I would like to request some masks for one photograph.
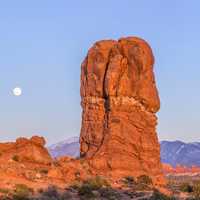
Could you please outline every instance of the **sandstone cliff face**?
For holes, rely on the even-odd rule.
[[[93,172],[99,174],[118,178],[126,176],[137,176],[146,174],[152,177],[155,182],[160,183],[163,181],[160,159],[160,149],[155,128],[157,123],[157,119],[155,113],[159,110],[160,104],[158,93],[155,83],[153,70],[154,58],[150,47],[144,40],[134,37],[123,38],[117,41],[112,40],[108,40],[97,42],[89,51],[87,56],[82,64],[81,71],[81,104],[83,109],[82,118],[82,125],[80,139],[81,148],[80,149],[81,156],[87,159]]]

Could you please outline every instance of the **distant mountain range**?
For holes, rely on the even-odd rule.
[[[161,150],[161,159],[163,163],[165,163],[169,164],[174,167],[177,165],[181,165],[191,167],[192,165],[199,166],[200,166],[200,142],[186,143],[185,143],[181,141],[162,141],[160,142]],[[58,143],[52,145],[47,148],[52,156],[53,157],[66,156],[79,157],[79,147],[80,149],[79,141],[79,137],[77,136],[78,137],[73,137]]]
[[[192,165],[199,166],[200,166],[200,142],[186,143],[185,143],[181,141],[163,141],[159,144],[161,144],[161,159],[163,163],[166,163],[171,165],[174,167],[179,164],[180,165],[191,167]]]
[[[48,147],[48,150],[52,157],[57,158],[55,157],[66,156],[79,157],[79,147],[80,149],[79,141],[79,137],[77,136],[78,137],[73,137],[63,141],[59,142]]]

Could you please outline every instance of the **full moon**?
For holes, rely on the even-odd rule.
[[[17,87],[13,89],[13,94],[16,96],[20,96],[22,93],[22,89],[18,87]]]

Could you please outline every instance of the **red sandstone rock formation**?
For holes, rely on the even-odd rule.
[[[76,180],[82,180],[86,179],[91,176],[88,165],[87,161],[75,159],[68,157],[61,157],[55,160],[52,159],[44,145],[45,145],[45,141],[43,137],[34,136],[30,139],[24,138],[19,138],[15,141],[17,142],[0,143],[0,187],[7,189],[7,188],[14,189],[16,184],[24,184],[34,189],[45,188],[52,184],[52,183],[60,188],[64,188],[68,185],[70,185]],[[0,200],[1,198],[1,191],[0,193]]]
[[[150,47],[144,40],[134,37],[123,38],[117,41],[113,40],[106,40],[95,43],[93,47],[89,50],[88,54],[82,64],[81,71],[81,104],[83,109],[82,118],[82,125],[80,138],[81,150],[80,148],[81,157],[86,158],[89,162],[90,166],[94,173],[119,178],[126,176],[137,176],[145,174],[151,176],[156,183],[163,183],[162,168],[160,158],[160,149],[156,132],[157,119],[155,113],[159,110],[160,104],[159,98],[155,82],[153,70],[154,58]]]
[[[37,136],[33,136],[31,139],[23,138],[19,138],[15,141],[17,142],[4,143],[0,143],[0,154],[1,152],[0,160],[3,160],[16,159],[20,161],[25,161],[36,162],[44,164],[47,164],[52,162],[52,159],[47,150],[44,146],[45,144],[45,139],[42,137]]]

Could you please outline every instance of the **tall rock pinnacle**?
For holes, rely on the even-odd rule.
[[[134,37],[121,38],[117,41],[113,40],[105,40],[97,42],[94,45],[89,51],[87,56],[82,64],[81,71],[81,104],[83,109],[82,118],[82,125],[80,139],[81,148],[80,150],[81,156],[88,160],[95,173],[118,178],[126,176],[139,176],[145,174],[151,176],[155,182],[162,182],[162,175],[160,157],[160,149],[156,132],[157,119],[155,113],[160,109],[160,103],[155,81],[153,70],[154,59],[151,48],[144,40]]]

